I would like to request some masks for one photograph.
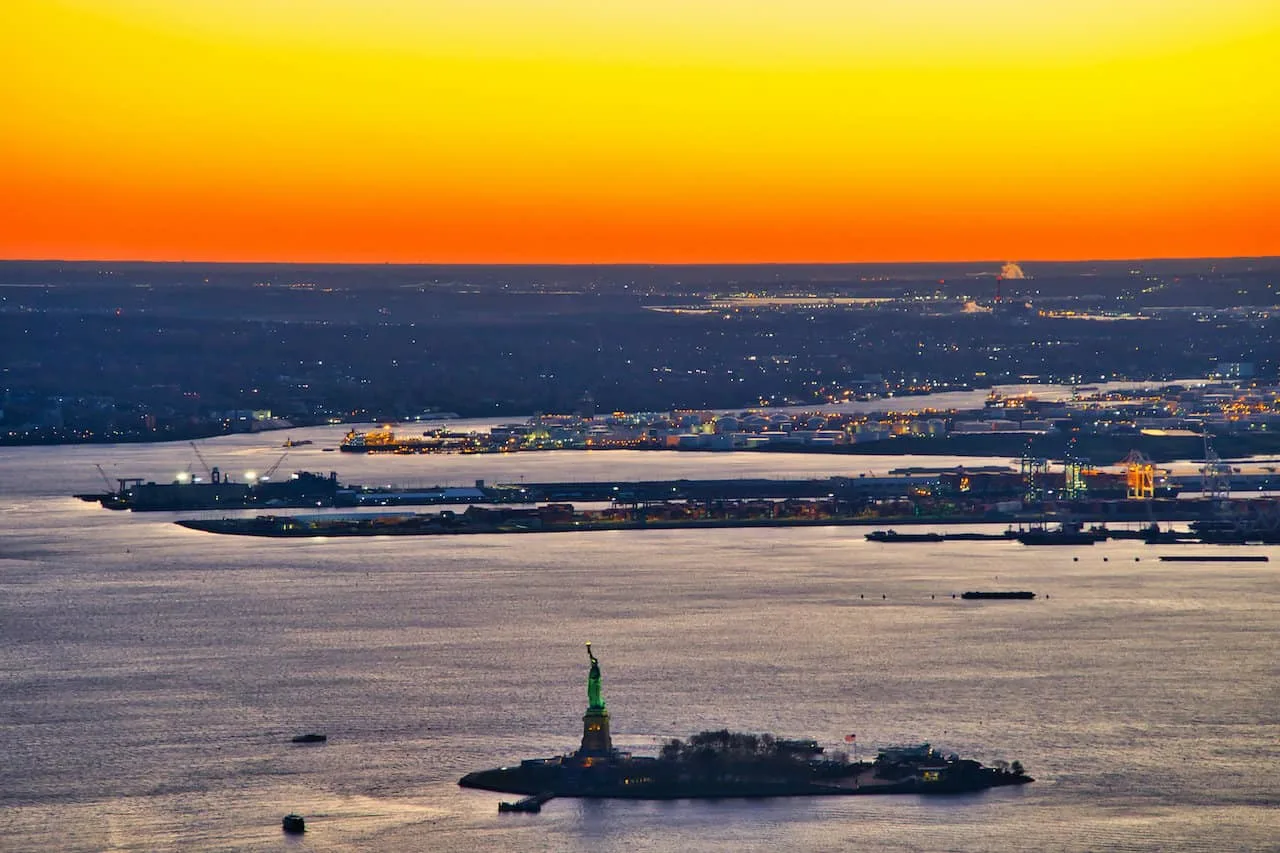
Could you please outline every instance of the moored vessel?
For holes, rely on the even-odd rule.
[[[118,478],[118,489],[110,493],[80,496],[86,500],[95,500],[110,509],[140,512],[153,511],[230,510],[261,507],[333,507],[342,488],[335,471],[326,475],[303,471],[294,472],[288,479],[271,480],[263,476],[247,482],[238,482],[226,477],[216,467],[211,470],[210,482],[197,482],[189,478],[163,483],[145,481],[141,478]]]
[[[1016,539],[1018,535],[1017,531],[1009,529],[999,533],[974,532],[946,533],[927,532],[923,533],[901,533],[893,529],[873,531],[865,535],[866,540],[884,543],[909,543],[955,541],[1008,541]]]
[[[1161,562],[1194,562],[1217,563],[1248,562],[1269,562],[1269,557],[1265,555],[1163,555],[1158,558]]]
[[[900,533],[892,529],[887,530],[877,530],[866,534],[865,538],[870,541],[890,543],[933,542],[940,542],[944,540],[943,535],[935,532],[917,533]]]
[[[385,453],[406,454],[464,452],[474,451],[481,444],[480,437],[472,433],[456,433],[442,429],[428,430],[420,436],[400,436],[388,425],[366,431],[349,430],[338,448],[343,452],[366,453]]]
[[[1081,522],[1064,522],[1056,528],[1048,528],[1040,526],[1018,532],[1016,539],[1023,544],[1031,546],[1055,546],[1092,545],[1107,538],[1107,532],[1085,531]]]

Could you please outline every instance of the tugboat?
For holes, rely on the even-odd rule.
[[[590,667],[587,683],[588,702],[581,743],[576,752],[550,757],[525,759],[514,765],[469,773],[458,782],[461,786],[526,796],[523,801],[499,804],[499,811],[535,811],[552,796],[605,798],[668,799],[822,795],[921,794],[971,792],[1032,782],[1019,763],[989,767],[954,754],[945,756],[927,744],[882,749],[873,762],[850,761],[847,756],[827,757],[817,741],[719,730],[702,732],[685,741],[674,739],[664,744],[658,757],[635,756],[612,747],[609,714],[602,696],[599,661],[587,645]]]

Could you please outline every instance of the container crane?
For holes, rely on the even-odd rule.
[[[1230,489],[1231,468],[1229,464],[1222,461],[1213,447],[1212,442],[1213,437],[1206,424],[1202,433],[1204,448],[1204,456],[1203,465],[1200,470],[1201,477],[1202,495],[1205,499],[1221,501],[1229,497]]]
[[[1121,462],[1126,468],[1127,500],[1150,500],[1154,497],[1155,465],[1146,455],[1134,448]]]

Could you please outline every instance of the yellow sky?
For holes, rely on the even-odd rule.
[[[0,257],[51,257],[410,261],[781,261],[1280,254],[1280,4],[1272,0],[1110,0],[900,0],[896,2],[693,0],[515,2],[511,0],[4,0],[0,7],[0,223]]]

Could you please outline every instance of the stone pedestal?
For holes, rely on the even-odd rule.
[[[607,710],[603,708],[595,709],[589,708],[583,718],[583,733],[579,755],[608,755],[612,753],[612,745],[609,724],[609,715]]]

